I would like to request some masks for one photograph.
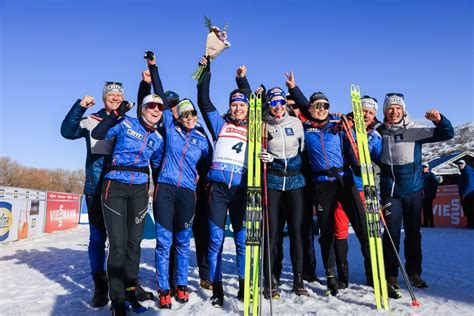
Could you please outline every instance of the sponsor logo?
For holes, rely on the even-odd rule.
[[[12,224],[12,206],[10,203],[4,202],[0,202],[0,241],[3,241],[7,239],[9,235],[10,228]]]
[[[195,214],[194,216],[193,214],[193,216],[190,220],[189,222],[185,222],[185,227],[186,229],[190,227],[191,227],[191,226],[193,222]]]
[[[246,137],[248,133],[246,129],[245,130],[241,129],[238,129],[234,127],[230,126],[228,126],[225,130],[226,133],[234,133],[239,134]]]
[[[18,198],[19,193],[17,189],[16,191],[15,189],[13,197],[16,198]]]
[[[40,193],[38,192],[36,192],[36,199],[39,199],[40,195]]]
[[[129,128],[127,131],[127,135],[128,134],[138,139],[143,139],[143,135]]]
[[[36,227],[36,218],[32,218],[31,223],[31,227],[34,228]]]
[[[397,142],[403,142],[403,134],[398,134],[394,135],[394,141]]]
[[[49,214],[51,223],[52,222],[58,222],[58,227],[62,227],[63,225],[63,221],[67,221],[74,220],[76,217],[76,210],[74,209],[64,209],[64,207],[61,203],[58,210],[51,210]]]
[[[29,190],[28,192],[27,190],[25,195],[28,200],[29,197]]]
[[[293,129],[291,128],[285,128],[285,133],[287,136],[291,136],[295,135]]]
[[[135,219],[135,223],[138,224],[142,222],[142,221],[145,217],[147,213],[145,212],[143,212],[143,214],[139,216],[136,216]]]
[[[123,123],[127,128],[131,128],[132,127],[131,123],[126,120],[124,120]]]
[[[197,145],[198,143],[198,139],[196,138],[192,138],[191,137],[190,142],[192,145]]]
[[[3,198],[5,195],[5,190],[4,189],[0,189],[0,198]]]
[[[151,140],[148,140],[147,146],[153,148],[154,146],[154,141],[150,139]]]

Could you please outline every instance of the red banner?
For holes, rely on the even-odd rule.
[[[461,228],[466,227],[467,221],[462,210],[461,202],[459,194],[457,185],[445,185],[438,187],[436,198],[433,202],[434,223],[436,227],[454,227]]]
[[[64,193],[48,192],[47,201],[46,219],[45,224],[44,232],[49,233],[60,230],[64,230],[76,227],[77,226],[80,212],[80,195]]]

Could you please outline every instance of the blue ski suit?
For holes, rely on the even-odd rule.
[[[197,165],[201,158],[209,155],[210,149],[206,135],[195,128],[189,130],[173,118],[169,105],[164,95],[164,91],[157,66],[149,66],[154,90],[163,100],[165,108],[162,118],[166,134],[166,140],[164,158],[158,175],[154,198],[155,227],[157,239],[155,254],[155,262],[159,289],[163,291],[169,290],[169,272],[170,250],[173,243],[175,245],[176,253],[176,285],[187,286],[188,282],[189,249],[196,204],[195,190],[198,179],[197,174]]]
[[[198,85],[198,104],[214,139],[216,139],[211,167],[208,176],[210,184],[208,218],[209,216],[209,247],[208,256],[210,271],[210,281],[215,282],[222,281],[222,255],[225,232],[225,225],[228,209],[232,225],[236,247],[238,275],[240,279],[244,279],[245,251],[245,221],[247,173],[247,126],[234,121],[230,117],[222,118],[212,103],[209,96],[209,90],[211,75],[210,70],[210,62],[204,72]]]

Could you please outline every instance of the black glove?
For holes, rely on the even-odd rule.
[[[155,55],[152,51],[148,51],[148,50],[145,52],[144,59],[150,60],[148,61],[153,61],[155,59]]]
[[[125,113],[129,111],[135,104],[132,102],[130,102],[125,100],[123,101],[122,101],[118,108],[114,111],[117,116],[122,117],[126,114]]]

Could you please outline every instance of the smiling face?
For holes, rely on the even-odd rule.
[[[318,120],[322,120],[326,119],[329,113],[329,104],[327,101],[323,100],[318,100],[314,102],[310,105],[309,111],[310,113],[313,118]]]
[[[123,94],[116,92],[111,92],[106,95],[103,99],[105,107],[106,112],[109,114],[113,111],[117,109],[122,101],[124,100]]]
[[[229,110],[232,117],[238,120],[243,120],[247,118],[248,114],[248,106],[245,102],[241,101],[233,101],[229,106]],[[244,97],[244,95],[240,93],[237,93],[232,96],[240,97]]]
[[[147,122],[151,124],[152,125],[154,125],[159,122],[162,116],[162,113],[159,108],[162,106],[155,103],[149,103],[143,106],[142,113]]]
[[[195,110],[190,110],[192,111],[187,111],[182,113],[182,114],[178,119],[181,124],[189,130],[193,129],[196,125],[198,120],[197,114]]]
[[[374,109],[372,108],[363,108],[364,121],[366,129],[370,124],[372,124],[374,121],[376,113]]]
[[[402,106],[395,104],[387,107],[384,113],[387,122],[392,123],[396,123],[400,122],[403,118],[404,114]]]
[[[270,104],[269,111],[272,115],[278,119],[283,117],[286,111],[286,101],[284,97],[280,96],[276,96],[270,100]],[[271,106],[272,102],[273,103],[277,104],[275,106]],[[280,101],[281,99],[281,102],[274,102],[276,101]]]

